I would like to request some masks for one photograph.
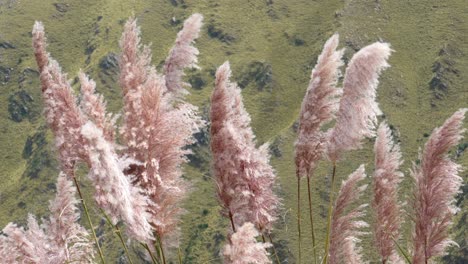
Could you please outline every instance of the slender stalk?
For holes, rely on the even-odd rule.
[[[405,258],[405,259],[409,264],[413,264],[412,263],[410,259],[409,255],[399,244],[392,236],[392,239],[400,252]]]
[[[102,262],[104,264],[106,263],[98,240],[95,232],[94,227],[91,220],[87,206],[82,194],[79,184],[75,176],[76,175],[73,175],[73,179],[79,195],[81,203],[84,209],[85,213],[86,216],[92,232],[93,237],[95,241],[96,246],[98,250],[99,255]]]
[[[309,210],[309,214],[311,226],[311,233],[313,250],[314,258],[314,263],[317,264],[317,257],[316,248],[315,237],[314,224],[312,210],[311,188],[310,183],[310,175],[308,175],[307,180],[308,196]]]
[[[266,240],[264,235],[262,232],[262,239],[263,243],[266,243]]]
[[[298,263],[301,264],[301,213],[300,194],[300,178],[298,175],[297,180],[297,217],[298,235]]]
[[[159,246],[161,256],[163,264],[166,264],[166,260],[163,247],[162,242],[158,234],[155,231],[155,237]]]
[[[133,264],[133,262],[131,258],[127,247],[123,239],[123,237],[120,229],[117,224],[115,225],[113,225],[111,221],[105,212],[101,209],[101,213],[103,214],[106,219],[106,220],[110,226],[112,226],[115,230],[114,232],[116,233],[120,240],[123,246],[125,252],[130,263],[131,264]]]
[[[155,258],[155,257],[151,251],[147,244],[141,243],[140,243],[148,252],[152,260],[152,263],[157,264],[161,263]]]
[[[229,212],[229,216],[233,232],[235,233],[236,232],[235,225],[233,220],[233,216],[230,210]]]
[[[180,249],[180,246],[178,249],[178,258],[179,264],[182,264],[182,257]]]
[[[331,186],[329,198],[328,218],[327,223],[327,227],[325,245],[325,253],[324,258],[322,262],[323,264],[327,264],[328,262],[329,249],[330,241],[331,225],[333,206],[333,199],[335,184],[336,164],[337,163],[333,163],[333,169],[331,182]]]
[[[278,264],[281,264],[281,262],[278,255],[274,244],[272,238],[271,234],[268,234],[270,242],[272,245],[272,246],[276,260]]]

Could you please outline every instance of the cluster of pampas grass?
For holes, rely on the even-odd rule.
[[[146,261],[161,264],[169,263],[166,253],[178,244],[178,222],[183,211],[181,204],[189,189],[189,184],[182,177],[182,167],[191,151],[186,147],[196,142],[193,135],[206,125],[197,113],[197,108],[184,100],[188,83],[183,83],[184,69],[197,67],[198,49],[192,45],[199,35],[203,17],[196,13],[186,20],[160,72],[151,64],[151,49],[141,44],[140,30],[134,17],[127,21],[120,41],[119,80],[123,96],[123,117],[117,134],[117,116],[107,113],[105,99],[96,92],[96,83],[80,70],[78,75],[81,87],[81,97],[79,103],[67,78],[56,61],[46,52],[46,39],[43,24],[36,22],[32,31],[34,51],[40,74],[46,121],[54,135],[61,171],[58,178],[56,198],[49,205],[50,216],[39,224],[34,215],[29,216],[26,228],[10,223],[0,233],[0,257],[4,263],[94,263],[98,254],[102,264],[106,262],[75,172],[77,165],[82,162],[89,168],[88,177],[94,187],[94,200],[120,239],[129,261],[133,263],[118,225],[123,222],[129,240],[140,243],[147,252]],[[389,126],[384,122],[376,129],[381,112],[375,99],[380,72],[389,66],[387,61],[392,51],[388,43],[373,43],[357,52],[348,63],[341,88],[338,83],[344,50],[337,50],[339,37],[336,33],[326,43],[314,69],[301,108],[295,154],[298,212],[298,263],[302,263],[301,253],[300,184],[303,178],[307,179],[313,255],[311,259],[315,264],[364,263],[366,258],[359,244],[363,236],[371,233],[382,264],[399,263],[427,264],[443,254],[451,243],[448,231],[457,210],[453,198],[459,192],[462,180],[458,175],[462,168],[448,157],[447,152],[461,140],[463,134],[462,123],[467,109],[460,109],[430,136],[420,157],[420,163],[415,164],[411,174],[414,180],[412,207],[413,237],[408,250],[398,246],[404,214],[398,198],[399,184],[402,180],[400,147],[393,140]],[[230,222],[227,239],[220,256],[225,263],[240,264],[281,262],[271,237],[281,207],[281,200],[275,193],[276,173],[269,161],[268,144],[257,146],[249,115],[244,106],[240,88],[232,82],[229,61],[217,69],[214,91],[211,98],[210,127],[214,182],[221,212]],[[371,225],[363,221],[368,204],[358,204],[367,186],[360,183],[366,178],[365,166],[361,166],[344,180],[339,190],[335,190],[337,165],[345,152],[362,148],[364,139],[375,137],[375,167],[372,178]],[[330,161],[332,170],[326,233],[322,251],[315,237],[310,181],[319,162],[324,160]],[[80,202],[90,227],[90,232],[78,223]],[[326,131],[328,123],[335,124]]]

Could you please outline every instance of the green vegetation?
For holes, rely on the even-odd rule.
[[[189,99],[207,116],[215,69],[226,60],[230,60],[236,81],[242,86],[246,106],[253,119],[252,125],[260,143],[271,141],[272,162],[278,173],[278,190],[285,204],[274,237],[281,259],[287,259],[293,264],[297,245],[295,218],[295,175],[293,158],[294,126],[313,66],[324,42],[335,32],[340,32],[341,47],[347,47],[346,60],[358,49],[380,39],[391,43],[395,52],[390,59],[391,68],[383,73],[378,92],[378,100],[388,122],[401,142],[406,176],[401,197],[405,200],[412,197],[407,192],[411,186],[408,169],[433,128],[439,125],[457,109],[468,106],[468,44],[466,37],[468,30],[468,9],[464,0],[434,1],[382,0],[370,1],[316,0],[267,0],[263,1],[193,0],[124,1],[114,0],[88,1],[52,0],[30,1],[6,0],[0,2],[0,154],[0,226],[12,221],[24,223],[28,211],[42,217],[54,192],[54,184],[58,174],[51,134],[44,126],[39,83],[32,51],[30,33],[34,20],[43,20],[49,41],[48,51],[57,59],[73,81],[81,67],[97,81],[99,91],[109,102],[109,111],[118,112],[122,104],[117,81],[116,55],[123,22],[133,14],[139,19],[144,43],[152,43],[153,63],[159,66],[166,56],[184,19],[194,12],[203,13],[206,23],[197,45],[200,50],[200,70],[189,72],[186,79],[193,85]],[[211,174],[206,132],[200,138],[185,172],[193,187],[185,206],[187,210],[181,228],[183,263],[219,263],[219,248],[226,237],[228,222],[219,215]],[[323,161],[312,182],[317,230],[325,230],[327,187],[332,165]],[[453,248],[451,256],[443,259],[448,263],[462,263],[467,256],[466,247],[467,232],[465,226],[468,209],[466,186],[458,201],[462,210],[452,233],[462,248]],[[338,182],[362,163],[367,165],[367,172],[371,173],[373,165],[372,143],[370,139],[366,148],[349,154],[337,167]],[[116,259],[124,253],[118,240],[108,236],[103,237],[104,251]],[[467,138],[453,154],[464,167],[468,167],[468,155],[464,152],[468,143]],[[104,219],[94,217],[94,225],[99,226],[98,233],[112,234]],[[371,239],[364,241],[366,255],[374,258]],[[308,240],[303,241],[303,255],[310,255],[312,249]],[[87,180],[82,180],[90,204],[91,200]],[[323,241],[325,232],[317,232],[318,240]],[[301,215],[307,224],[308,213],[306,209]],[[303,224],[304,234],[309,234],[308,225]],[[410,239],[408,225],[406,225],[406,239]],[[466,183],[468,174],[466,170],[462,174]],[[307,196],[303,195],[305,208]]]

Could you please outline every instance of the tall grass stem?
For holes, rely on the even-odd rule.
[[[297,218],[298,236],[298,263],[301,264],[301,212],[300,193],[300,178],[298,175],[297,180]]]
[[[72,175],[73,180],[78,192],[82,206],[83,206],[86,216],[92,232],[93,238],[95,241],[96,246],[98,250],[99,255],[102,262],[104,264],[106,263],[98,240],[95,232],[94,227],[91,220],[87,206],[82,194],[79,184],[75,176],[76,175]]]
[[[309,211],[309,215],[311,226],[311,234],[313,250],[314,258],[314,264],[317,264],[317,259],[316,246],[314,226],[312,204],[311,194],[310,175],[308,175],[307,180],[308,195]]]
[[[330,191],[329,200],[328,216],[326,233],[325,246],[325,253],[324,258],[322,262],[323,264],[327,264],[328,262],[328,258],[330,242],[331,224],[332,219],[334,194],[335,185],[336,163],[333,163],[333,170],[332,174]]]

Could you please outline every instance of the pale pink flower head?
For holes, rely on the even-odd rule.
[[[184,74],[184,69],[189,67],[192,68],[198,68],[197,64],[198,60],[197,57],[199,53],[198,49],[192,45],[199,36],[199,33],[202,25],[203,15],[196,13],[190,16],[184,23],[183,29],[178,34],[174,45],[165,61],[163,72],[165,76],[166,84],[168,91],[177,93],[184,92],[183,86],[191,86],[188,84],[182,82],[182,77]]]
[[[398,239],[400,234],[401,216],[401,207],[398,201],[398,184],[401,182],[403,175],[398,169],[402,162],[400,149],[398,144],[393,143],[391,131],[387,124],[383,122],[379,127],[374,147],[375,159],[375,169],[373,177],[373,196],[372,205],[375,221],[373,225],[373,232],[375,244],[382,260],[386,262],[391,259],[395,260],[398,256],[395,245],[393,241]]]
[[[38,64],[40,74],[42,72],[44,67],[48,64],[49,59],[49,55],[46,51],[47,42],[46,40],[44,28],[43,24],[39,21],[35,21],[32,32],[32,43],[37,64]],[[42,87],[42,91],[44,91],[47,87],[43,85]]]
[[[49,220],[44,222],[44,228],[49,239],[53,241],[55,246],[52,258],[49,263],[61,263],[64,261],[78,261],[82,263],[92,263],[94,256],[94,244],[89,240],[90,236],[86,229],[79,224],[80,214],[77,206],[79,202],[76,198],[76,188],[64,173],[60,173],[57,180],[57,192],[54,200],[50,201],[49,209],[50,213]]]
[[[142,139],[138,137],[138,132],[141,128],[141,123],[139,119],[141,115],[141,104],[142,88],[147,79],[151,61],[151,51],[148,46],[142,46],[140,43],[140,29],[137,25],[136,19],[131,18],[124,24],[124,31],[119,42],[121,53],[119,57],[119,69],[120,67],[119,84],[122,89],[124,102],[123,109],[123,123],[120,131],[127,148],[127,154],[134,159],[138,149],[138,144],[141,144]]]
[[[96,93],[96,83],[91,79],[81,70],[78,75],[80,81],[81,87],[81,99],[80,104],[82,111],[86,114],[88,119],[92,120],[99,128],[103,130],[105,138],[110,142],[114,141],[115,132],[114,121],[111,115],[106,113],[106,103],[103,96]]]
[[[420,164],[414,167],[412,174],[415,180],[414,198],[413,205],[415,226],[413,236],[413,263],[417,264],[431,262],[431,258],[443,255],[449,245],[456,244],[448,238],[448,233],[454,214],[460,209],[455,206],[455,196],[459,193],[463,180],[458,174],[461,170],[461,166],[449,159],[447,155],[448,150],[457,145],[462,138],[465,131],[462,127],[462,123],[465,117],[465,114],[468,109],[460,109],[449,118],[445,122],[442,126],[434,130],[425,145],[422,155]]]
[[[123,174],[124,164],[114,150],[113,145],[104,139],[103,132],[89,120],[81,129],[81,133],[89,142],[86,149],[89,156],[91,167],[88,175],[95,186],[95,199],[97,203],[109,216],[115,225],[120,219],[126,224],[128,234],[137,241],[144,242],[152,239],[152,233],[150,224],[148,222],[149,216],[146,211],[146,207],[148,203],[148,199],[142,194],[142,190],[136,186],[131,185],[130,178]]]
[[[77,161],[82,160],[87,161],[86,155],[82,150],[81,146],[86,144],[79,132],[80,127],[84,124],[85,119],[81,111],[76,104],[76,98],[73,93],[70,83],[67,79],[67,75],[63,73],[58,63],[50,57],[45,50],[46,45],[46,41],[43,24],[39,22],[36,22],[33,29],[33,45],[37,62],[39,68],[44,102],[44,111],[47,123],[53,132],[61,166],[67,175],[72,175],[72,171]]]
[[[212,95],[211,106],[211,148],[214,158],[213,165],[217,190],[218,198],[223,209],[222,213],[234,220],[234,224],[240,226],[247,222],[252,222],[260,232],[270,231],[277,216],[278,207],[280,203],[278,198],[273,191],[276,175],[270,164],[267,145],[257,148],[255,144],[255,137],[250,126],[250,117],[244,107],[240,90],[237,85],[228,81],[231,74],[229,63],[225,62],[218,70],[216,74],[216,85]]]
[[[389,67],[387,60],[391,52],[389,43],[381,43],[377,42],[363,48],[353,56],[346,70],[343,83],[343,95],[341,99],[335,126],[329,131],[329,140],[327,148],[328,156],[332,162],[336,162],[345,151],[362,148],[362,142],[365,137],[371,137],[375,136],[375,128],[377,121],[377,117],[381,112],[376,101],[376,91],[378,84],[378,78],[382,70]]]
[[[357,202],[362,195],[367,186],[367,185],[358,186],[359,183],[366,178],[364,165],[361,165],[357,170],[348,176],[347,180],[343,181],[341,188],[339,192],[333,209],[331,229],[329,255],[329,264],[336,264],[341,263],[340,260],[345,260],[345,263],[362,263],[361,249],[355,244],[360,241],[359,236],[366,234],[360,229],[368,227],[368,224],[360,219],[365,216],[365,209],[368,204],[363,204],[353,209],[348,208],[354,203]]]
[[[193,134],[198,132],[205,124],[197,114],[197,108],[190,104],[181,101],[174,103],[172,95],[165,93],[167,90],[164,79],[153,70],[149,74],[147,81],[143,86],[142,92],[141,117],[142,128],[138,133],[142,141],[138,146],[137,159],[144,161],[143,166],[143,173],[135,179],[145,190],[152,203],[149,207],[151,215],[151,224],[161,238],[173,233],[177,230],[180,215],[184,211],[179,205],[188,193],[188,184],[182,177],[183,173],[182,168],[183,164],[187,162],[186,155],[190,153],[186,146],[196,143]]]
[[[260,235],[252,223],[246,221],[235,233],[230,236],[229,240],[229,244],[225,245],[222,253],[224,258],[224,263],[229,264],[265,264],[272,263],[268,256],[270,256],[266,249],[272,245],[268,243],[257,242],[256,237]]]
[[[41,263],[59,264],[71,262],[78,263],[93,263],[94,257],[94,250],[93,243],[89,241],[89,237],[87,231],[81,226],[77,222],[79,218],[78,208],[76,206],[75,189],[65,175],[61,173],[58,178],[56,198],[50,202],[49,208],[51,213],[50,217],[40,225],[32,214],[28,214],[27,229],[22,228],[10,223],[2,230],[3,234],[0,234],[0,260],[4,263]]]
[[[298,137],[295,144],[295,160],[297,173],[297,177],[306,176],[310,177],[318,162],[323,156],[325,149],[326,138],[325,133],[321,131],[322,126],[333,119],[338,108],[339,100],[342,90],[336,87],[337,81],[340,74],[339,67],[343,66],[342,57],[344,50],[336,51],[339,41],[339,36],[335,33],[325,44],[322,52],[319,57],[316,65],[311,74],[311,79],[302,103],[301,111],[300,115]]]

